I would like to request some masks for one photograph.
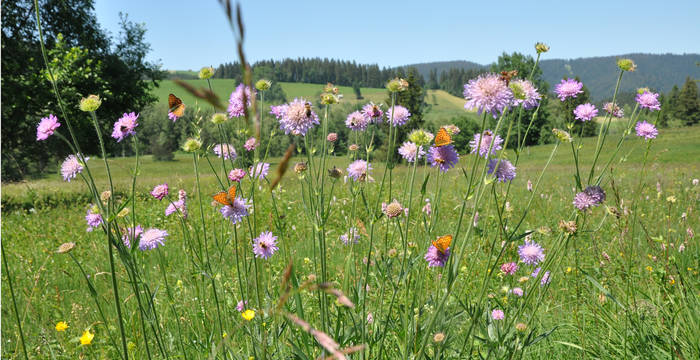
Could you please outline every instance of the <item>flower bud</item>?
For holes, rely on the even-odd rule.
[[[553,134],[563,143],[567,143],[572,141],[572,139],[571,135],[567,132],[566,131],[554,128],[555,129],[552,129]]]
[[[396,78],[389,81],[386,86],[389,91],[392,92],[398,92],[405,91],[408,87],[409,85],[407,81],[403,79],[397,78]]]
[[[300,174],[306,171],[308,168],[307,164],[303,162],[297,162],[294,167],[294,171],[298,174]]]
[[[182,148],[186,152],[193,152],[197,151],[201,148],[202,144],[200,140],[192,138],[189,138],[184,144]]]
[[[228,119],[227,114],[223,113],[214,113],[211,118],[211,122],[218,125],[223,123]]]
[[[411,132],[408,137],[410,141],[414,143],[419,146],[423,146],[427,145],[433,140],[434,136],[430,133],[422,129],[418,129]]]
[[[75,248],[76,244],[73,242],[68,242],[60,245],[57,251],[57,253],[67,253],[71,251]]]
[[[86,98],[82,98],[79,105],[80,110],[86,112],[93,112],[97,110],[100,106],[101,104],[101,99],[96,95],[90,95]]]
[[[333,168],[328,170],[329,176],[336,179],[341,177],[343,173],[342,170],[334,166]]]
[[[636,65],[633,60],[624,58],[622,59],[618,59],[617,61],[617,65],[621,70],[625,71],[632,72],[636,70]]]
[[[535,46],[536,52],[539,54],[548,52],[550,48],[549,46],[543,43],[539,42],[535,44]]]
[[[327,141],[332,142],[334,142],[338,140],[338,136],[337,133],[329,133],[327,136]]]
[[[261,91],[265,91],[271,88],[271,81],[264,79],[260,79],[255,83],[255,87],[256,89]]]
[[[214,68],[210,67],[202,67],[198,74],[199,79],[207,79],[211,78],[214,74],[215,72]]]
[[[525,100],[526,98],[526,94],[522,86],[519,82],[510,82],[508,86],[511,90],[514,98],[520,100]]]

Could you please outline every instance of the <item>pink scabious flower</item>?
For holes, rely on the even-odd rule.
[[[450,248],[445,249],[444,253],[439,250],[438,248],[431,244],[426,253],[424,258],[428,263],[428,267],[444,267],[449,258],[450,254]]]
[[[658,100],[659,93],[653,93],[648,91],[644,91],[643,93],[636,95],[635,101],[639,104],[640,108],[646,108],[652,111],[656,110],[660,110],[660,104]]]
[[[431,165],[431,167],[438,167],[441,172],[446,172],[457,164],[459,160],[459,156],[455,149],[454,149],[453,145],[446,145],[444,146],[436,147],[434,146],[430,147],[427,156],[427,160]]]
[[[422,146],[418,146],[412,142],[408,141],[403,143],[401,147],[398,149],[398,153],[408,162],[410,163],[414,162],[418,159],[425,155],[425,151],[422,148]]]
[[[511,292],[515,295],[519,297],[522,297],[524,293],[522,288],[518,287],[514,287]]]
[[[243,84],[239,84],[236,88],[231,94],[229,99],[228,112],[229,118],[237,117],[238,118],[244,116],[246,108],[251,106],[252,98],[256,92],[249,87],[247,87]],[[244,102],[244,94],[245,96],[245,105]]]
[[[218,144],[213,147],[213,152],[220,158],[222,157],[227,160],[232,159],[230,160],[235,160],[237,156],[237,154],[233,145],[229,144]]]
[[[543,274],[543,276],[540,281],[540,285],[543,286],[547,284],[551,281],[550,277],[550,273],[551,272],[547,271]]]
[[[515,262],[508,262],[510,263],[506,263],[502,264],[500,268],[503,273],[507,275],[513,275],[517,271],[519,267],[518,266]]]
[[[244,148],[249,152],[254,150],[260,144],[256,141],[258,140],[254,137],[249,137],[244,144]]]
[[[604,104],[603,109],[614,117],[618,118],[622,118],[624,115],[624,111],[616,104],[611,103],[613,102],[609,102]]]
[[[174,113],[170,111],[168,113],[168,117],[171,121],[176,122],[176,120],[180,117],[178,116]]]
[[[53,135],[54,131],[62,125],[58,121],[57,117],[52,114],[48,116],[41,119],[37,127],[37,141],[46,140],[49,136]]]
[[[117,142],[121,142],[124,138],[130,135],[135,135],[135,129],[138,125],[137,120],[140,115],[133,112],[129,113],[124,113],[122,117],[116,122],[114,124],[113,132],[111,136],[117,140]]]
[[[574,79],[562,79],[560,83],[555,86],[555,92],[560,100],[563,101],[569,98],[576,98],[578,94],[583,93],[582,89],[583,85],[582,83],[577,81]]]
[[[541,100],[541,96],[537,90],[529,80],[518,79],[510,81],[512,82],[510,83],[515,84],[521,88],[525,96],[523,99],[514,98],[514,105],[522,105],[523,108],[527,110],[535,108],[539,105],[539,101]]]
[[[336,142],[338,139],[338,134],[336,133],[329,133],[327,136],[326,140],[333,143]]]
[[[431,205],[430,200],[426,198],[425,201],[426,203],[422,209],[422,212],[426,214],[426,216],[430,216],[432,212],[432,208]]]
[[[180,189],[178,193],[178,200],[169,204],[165,211],[165,216],[169,216],[174,213],[179,213],[186,220],[188,213],[186,205],[186,200],[187,198],[185,190]]]
[[[85,218],[87,225],[87,232],[91,232],[103,223],[103,219],[101,215],[97,210],[96,206],[90,206],[87,211]]]
[[[122,240],[126,248],[130,249],[131,248],[131,244],[134,239],[139,239],[143,232],[143,228],[139,225],[138,224],[135,228],[131,227],[127,227],[124,232],[122,236]]]
[[[258,237],[254,239],[253,252],[257,258],[261,258],[266,259],[270,258],[278,249],[277,244],[277,236],[274,236],[271,232],[262,232]]]
[[[365,182],[370,179],[369,172],[372,168],[371,164],[364,160],[358,159],[351,163],[347,168],[348,175],[355,181]]]
[[[476,109],[479,114],[486,112],[491,114],[495,118],[513,103],[513,95],[511,90],[506,83],[497,74],[490,73],[480,75],[478,78],[470,80],[464,87],[463,95],[467,101],[465,107],[467,110]]]
[[[400,215],[404,212],[404,209],[400,203],[395,199],[390,203],[389,204],[385,203],[382,203],[382,212],[389,218],[394,218]]]
[[[494,309],[491,314],[492,319],[495,320],[503,320],[504,318],[504,313],[502,310],[498,309]]]
[[[221,207],[220,212],[223,217],[229,220],[234,224],[238,223],[245,217],[249,215],[248,209],[252,206],[247,199],[241,197],[237,197],[234,201],[232,205],[228,205]]]
[[[575,118],[584,122],[592,120],[599,113],[595,106],[589,103],[584,103],[586,104],[581,104],[576,107],[573,112],[575,116]]]
[[[518,249],[518,253],[521,261],[527,264],[531,265],[535,265],[544,260],[545,256],[543,249],[540,245],[535,242],[526,240],[523,245],[520,245]]]
[[[244,311],[246,306],[248,303],[248,301],[246,300],[240,300],[237,304],[236,309],[237,311],[242,312]]]
[[[471,149],[471,153],[477,153],[484,158],[497,153],[495,152],[502,149],[502,145],[504,141],[500,136],[487,129],[482,133],[478,133],[474,134],[474,138],[469,143]]]
[[[404,125],[409,119],[411,115],[408,109],[400,105],[395,105],[393,108],[389,108],[386,113],[387,120],[389,121],[391,125],[395,127]]]
[[[295,99],[288,104],[285,104],[271,107],[271,114],[275,115],[278,120],[280,125],[280,129],[285,131],[285,134],[299,135],[303,136],[313,127],[320,124],[317,114],[311,110],[311,103],[306,101],[303,99]]]
[[[573,201],[574,206],[579,210],[584,211],[590,208],[598,205],[605,201],[606,197],[605,191],[599,186],[587,186],[583,191],[576,194]]]
[[[488,167],[489,165],[488,173],[494,175],[498,181],[502,182],[511,181],[516,177],[516,167],[509,161],[505,159],[500,160],[492,158],[489,162]]]
[[[371,120],[371,119],[365,116],[359,111],[354,111],[347,116],[345,123],[348,128],[354,131],[365,131]]]
[[[155,198],[159,200],[161,200],[169,194],[169,188],[167,183],[162,183],[164,184],[157,185],[154,187],[150,194]]]
[[[346,233],[342,234],[339,238],[343,243],[344,245],[348,245],[352,243],[356,244],[359,243],[360,235],[358,231],[355,227],[350,227]]]
[[[139,242],[139,250],[144,251],[151,250],[164,245],[165,238],[169,235],[167,231],[154,228],[150,228],[141,233],[141,238]]]
[[[243,179],[246,174],[245,170],[240,168],[236,168],[231,170],[228,175],[228,179],[235,182],[239,182]]]
[[[64,180],[69,182],[79,174],[83,171],[83,164],[76,155],[69,155],[64,161],[61,166],[61,173]],[[90,158],[84,156],[84,161],[86,161]]]
[[[376,105],[371,102],[365,105],[364,105],[360,113],[365,117],[367,122],[377,123],[381,123],[384,112],[381,110],[380,105]]]
[[[637,123],[635,127],[636,135],[640,137],[643,137],[648,140],[656,138],[658,134],[658,131],[654,125],[645,121]]]
[[[268,174],[270,165],[269,163],[258,163],[256,164],[255,164],[249,168],[249,174],[252,179],[258,179],[260,180],[265,179]]]

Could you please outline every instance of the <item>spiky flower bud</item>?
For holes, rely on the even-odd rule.
[[[636,70],[636,65],[633,60],[625,58],[623,58],[617,60],[617,65],[621,70],[625,71],[632,72]]]
[[[408,82],[404,79],[398,78],[394,78],[388,82],[386,86],[389,91],[392,92],[400,92],[404,91],[409,88],[407,87],[409,86]]]
[[[97,110],[100,106],[101,104],[101,99],[96,95],[90,95],[86,98],[82,98],[79,105],[80,110],[86,112],[93,112]]]
[[[211,118],[211,122],[218,125],[223,123],[228,119],[227,114],[223,113],[214,113]]]
[[[305,172],[308,168],[307,164],[303,162],[299,162],[294,165],[294,170],[297,174],[301,174]]]
[[[359,148],[360,147],[356,144],[351,144],[348,149],[350,151],[357,151]]]
[[[333,168],[328,170],[329,176],[336,179],[341,177],[343,173],[342,170],[334,166]]]
[[[572,138],[570,134],[566,131],[555,128],[553,129],[552,130],[553,134],[563,143],[567,143],[572,141]]]
[[[257,90],[264,91],[269,90],[271,87],[271,80],[261,79],[255,83],[255,87]]]
[[[207,79],[211,78],[214,74],[215,72],[214,68],[210,67],[205,67],[201,68],[198,74],[199,79]]]
[[[535,44],[535,46],[536,52],[539,54],[548,52],[550,48],[549,46],[543,43],[539,42]]]
[[[67,253],[71,251],[75,248],[76,244],[73,242],[68,242],[60,245],[57,251],[57,253]]]
[[[411,132],[408,137],[410,141],[414,143],[419,146],[423,146],[427,145],[433,140],[434,136],[434,135],[422,129],[418,129]]]
[[[389,218],[393,218],[399,216],[403,211],[404,210],[402,206],[397,200],[393,200],[391,203],[387,204],[383,204],[383,209],[382,209],[385,215]]]
[[[564,231],[565,233],[569,235],[574,235],[572,234],[576,233],[577,229],[576,221],[573,220],[571,221],[560,220],[559,225],[560,230]]]
[[[197,151],[201,149],[202,143],[199,139],[192,138],[188,138],[182,147],[185,152],[193,152]]]
[[[525,100],[527,96],[520,82],[510,82],[508,86],[511,90],[514,98],[520,100]]]

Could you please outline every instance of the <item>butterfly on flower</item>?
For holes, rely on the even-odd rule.
[[[438,249],[441,253],[445,254],[445,253],[450,246],[453,238],[453,236],[448,234],[448,235],[441,236],[436,240],[432,241],[433,246]]]
[[[508,85],[513,77],[515,77],[518,75],[518,71],[516,70],[512,70],[510,71],[502,71],[500,74],[500,78],[501,80],[506,82],[506,85]]]
[[[178,117],[182,117],[184,114],[185,109],[185,105],[180,98],[176,97],[173,93],[169,94],[168,101],[169,111]]]
[[[452,139],[451,136],[445,127],[441,127],[438,131],[435,137],[435,145],[436,147],[440,147],[448,145],[452,143]]]
[[[232,206],[234,203],[236,195],[236,186],[232,184],[227,191],[221,191],[217,193],[212,196],[213,200],[222,205],[228,206]]]

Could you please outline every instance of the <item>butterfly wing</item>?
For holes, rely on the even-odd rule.
[[[169,94],[168,101],[170,112],[171,112],[177,116],[180,117],[184,115],[185,107],[185,106],[181,99],[177,97],[173,94]]]
[[[226,205],[229,206],[233,204],[228,200],[228,193],[223,191],[217,193],[212,196],[213,200],[222,205]],[[234,191],[235,193],[235,188]]]
[[[444,127],[441,127],[437,133],[435,137],[435,144],[438,148],[439,147],[451,144],[452,140],[450,135]]]
[[[431,243],[440,251],[443,255],[450,246],[453,238],[452,235],[445,235],[440,237],[436,240]]]
[[[231,185],[233,186],[230,186],[227,192],[227,200],[228,200],[230,204],[233,204],[235,200],[236,196],[236,191],[237,189],[235,185]]]

